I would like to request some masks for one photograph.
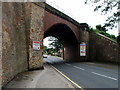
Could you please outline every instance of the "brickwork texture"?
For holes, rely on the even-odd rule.
[[[6,3],[4,2],[2,8],[2,30],[2,62],[2,70],[3,70],[1,78],[2,82],[2,86],[3,86],[12,79],[16,75],[19,73],[29,69],[32,69],[41,68],[43,64],[43,60],[42,56],[43,52],[43,39],[44,31],[42,30],[43,28],[43,23],[42,19],[44,15],[44,8],[41,7],[33,3],[18,3],[14,2]],[[39,41],[40,43],[40,50],[37,51],[33,50],[32,44],[33,46],[33,41]],[[1,32],[0,35],[1,37]]]
[[[32,2],[27,3],[8,2],[4,2],[2,6],[2,32],[0,28],[0,61],[0,85],[2,81],[2,87],[6,84],[17,75],[17,74],[26,70],[36,69],[40,69],[43,68],[43,39],[45,38],[44,33],[45,31],[46,33],[47,31],[46,37],[50,34],[51,36],[51,33],[47,32],[51,27],[57,24],[57,26],[53,27],[51,30],[51,32],[55,33],[55,35],[59,36],[63,35],[65,37],[61,37],[59,38],[63,41],[65,50],[63,55],[65,59],[70,59],[67,61],[94,61],[115,62],[120,62],[120,46],[115,42],[101,35],[93,33],[89,33],[84,27],[84,31],[79,25],[80,24],[76,22],[62,13],[50,7],[45,8],[45,3],[30,3]],[[80,43],[83,43],[81,42],[85,42],[87,47],[86,54],[88,55],[85,57],[80,57]],[[33,41],[37,41],[40,42],[40,50],[33,50]],[[69,39],[71,37],[75,37],[75,39]],[[68,41],[72,42],[71,45],[70,46]],[[52,31],[53,29],[57,30],[56,33],[54,32],[56,31]],[[75,40],[75,44],[71,41],[74,41]],[[63,19],[62,17],[63,15],[64,17]],[[65,19],[66,16],[67,19]]]
[[[90,33],[89,44],[89,59],[90,61],[94,61],[98,62],[96,61],[103,62],[113,62],[117,63],[120,62],[120,51],[119,53],[120,49],[120,46],[117,44],[118,43],[102,35],[94,33]]]

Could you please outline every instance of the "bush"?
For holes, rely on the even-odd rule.
[[[111,35],[103,30],[102,32],[102,30],[100,31],[101,30],[97,29],[90,28],[90,31],[93,32],[101,34],[107,37],[112,39],[113,40],[118,42],[119,44],[120,42],[120,36],[119,34],[118,39],[116,39],[118,38],[114,36],[116,35]],[[105,29],[106,31],[108,30],[106,29]],[[98,26],[96,27],[98,28]]]
[[[111,35],[109,33],[105,33],[105,36],[109,37],[110,39],[111,37]]]
[[[90,27],[89,26],[88,32],[92,32],[94,29]]]
[[[100,31],[97,29],[95,29],[91,32],[99,33]]]
[[[115,35],[111,35],[109,36],[113,39],[116,39]]]
[[[100,34],[104,35],[107,34],[103,31],[99,31]]]

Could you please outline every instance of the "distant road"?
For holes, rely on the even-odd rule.
[[[44,58],[44,62],[45,60],[46,62],[51,64],[64,74],[76,83],[84,88],[118,88],[118,66],[112,65],[93,63],[92,62],[90,63],[79,62],[75,63],[67,63],[63,60],[62,59],[50,56],[46,57],[48,58]]]

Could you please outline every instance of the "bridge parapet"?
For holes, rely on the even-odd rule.
[[[79,26],[81,24],[75,20],[62,12],[58,10],[46,3],[45,4],[45,10],[53,14],[55,14],[55,15],[60,17],[76,25],[77,26]]]

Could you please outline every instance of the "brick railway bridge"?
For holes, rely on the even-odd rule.
[[[2,87],[3,86],[8,82],[16,75],[21,72],[27,70],[42,68],[43,66],[43,39],[49,36],[53,36],[59,39],[63,45],[64,47],[64,59],[67,61],[107,61],[118,62],[118,56],[120,56],[120,55],[114,53],[118,53],[118,44],[113,41],[103,36],[93,33],[89,33],[87,30],[89,29],[87,24],[83,23],[79,23],[68,16],[45,3],[40,2],[38,3],[17,3],[13,2],[15,3],[2,3],[2,30],[0,33],[0,39],[2,43],[0,49],[1,53],[0,70],[1,74],[0,79]],[[85,42],[87,47],[86,50],[87,55],[84,57],[80,57],[80,44],[81,42]],[[33,50],[33,41],[39,41],[40,43],[40,50]]]

